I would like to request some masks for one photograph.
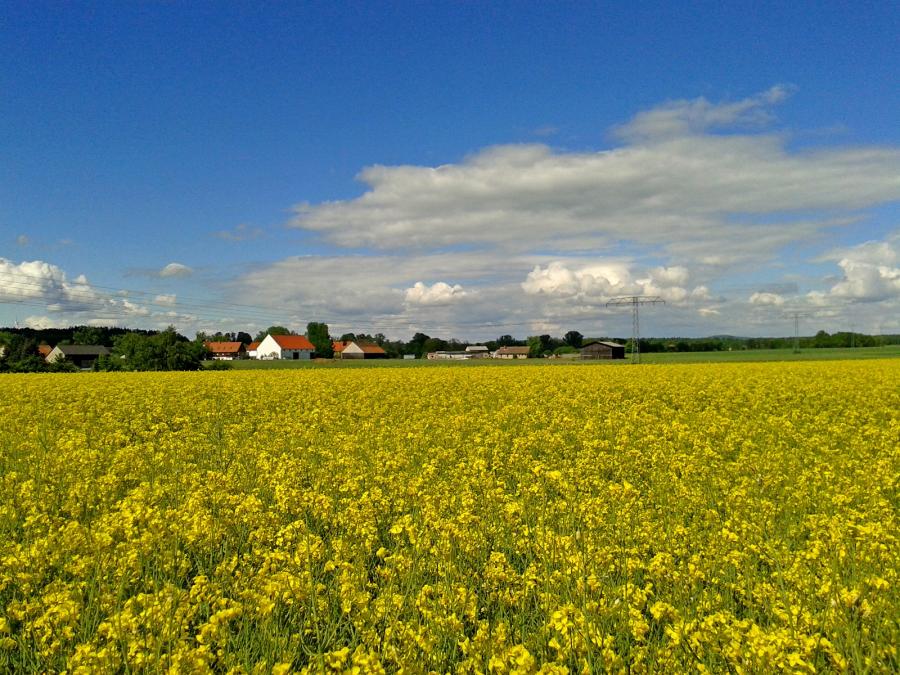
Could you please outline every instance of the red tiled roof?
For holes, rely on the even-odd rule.
[[[357,345],[364,353],[375,354],[387,354],[379,345],[361,342],[356,340],[348,340],[346,341],[333,341],[333,349],[335,353],[340,353],[352,344]]]
[[[280,335],[276,336],[271,336],[282,349],[299,350],[305,350],[314,351],[314,347],[310,341],[305,336],[289,335]]]
[[[53,348],[49,345],[45,344],[38,345],[38,351],[41,356],[45,357],[49,355]]]
[[[249,344],[247,348],[249,352],[255,350],[259,347],[260,343],[259,341],[254,341]]]
[[[215,353],[236,353],[240,352],[244,344],[240,342],[218,342],[212,341],[210,342],[204,342],[204,345],[211,351]]]

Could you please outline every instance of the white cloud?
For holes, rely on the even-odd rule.
[[[710,128],[768,119],[766,110],[785,96],[784,88],[777,88],[737,103],[714,104],[702,99],[669,104],[635,117],[623,146],[598,152],[562,152],[541,144],[499,146],[485,149],[456,164],[437,166],[370,166],[359,174],[368,189],[360,198],[297,207],[293,226],[319,233],[337,246],[430,251],[453,245],[502,251],[605,251],[621,242],[652,248],[676,265],[714,264],[727,265],[767,260],[786,245],[810,239],[857,216],[859,209],[900,199],[900,148],[864,147],[794,151],[781,136],[759,133],[719,135],[704,132]]]
[[[336,255],[292,259],[255,271],[245,279],[273,300],[296,307],[298,311],[342,318],[385,316],[400,324],[447,321],[453,334],[466,335],[471,321],[532,325],[603,324],[597,307],[615,295],[647,294],[661,296],[668,305],[651,313],[683,334],[752,330],[763,313],[747,311],[753,306],[782,306],[786,294],[802,297],[803,289],[785,291],[759,282],[755,296],[729,300],[711,289],[737,273],[762,281],[767,269],[779,283],[789,278],[790,264],[805,264],[798,247],[821,247],[837,228],[864,227],[868,217],[861,209],[900,201],[900,148],[887,146],[817,147],[811,138],[800,151],[788,144],[787,136],[767,131],[777,105],[790,94],[789,87],[779,86],[737,101],[715,102],[703,98],[672,101],[640,113],[613,131],[620,145],[597,151],[563,151],[540,143],[488,147],[457,162],[435,166],[368,166],[358,174],[366,191],[358,198],[297,206],[291,225],[317,234],[338,248]],[[830,283],[827,298],[886,296],[893,292],[895,262],[857,254],[835,258],[844,281]],[[425,280],[451,279],[466,292],[465,313],[444,302],[454,295],[449,281],[427,284]],[[341,250],[374,249],[375,255],[340,255]],[[823,283],[813,280],[808,285],[819,291]]]
[[[44,315],[45,316],[29,316],[25,318],[23,322],[24,326],[30,328],[38,330],[53,328],[61,328],[68,327],[69,324],[65,323]]]
[[[0,258],[0,300],[8,302],[43,298],[48,295],[55,296],[62,296],[64,292],[65,274],[59,267],[42,261],[27,261],[17,264],[5,258]]]
[[[176,294],[160,294],[155,296],[153,303],[157,305],[174,306],[176,303]]]
[[[616,135],[628,140],[642,140],[674,137],[700,133],[714,128],[760,126],[772,121],[771,107],[783,101],[790,94],[791,88],[783,85],[777,85],[762,93],[733,103],[712,103],[703,98],[668,102],[654,109],[637,114],[632,120],[616,129]]]
[[[114,323],[123,317],[145,317],[152,314],[147,308],[126,298],[117,298],[94,287],[83,274],[69,279],[64,271],[58,266],[39,260],[16,263],[0,257],[0,302],[42,305],[57,317],[52,320],[53,325],[65,325],[101,321]],[[45,317],[33,317],[36,326]]]
[[[416,282],[413,286],[405,290],[405,299],[406,303],[416,305],[444,305],[452,303],[465,297],[469,294],[458,284],[452,286],[444,282],[437,282],[429,286],[422,282]]]
[[[657,267],[650,270],[649,275],[650,281],[661,286],[683,286],[687,284],[690,276],[688,270],[683,266],[673,266],[671,267]]]
[[[576,299],[582,302],[602,303],[615,296],[630,295],[643,295],[658,296],[668,302],[679,304],[691,301],[706,301],[709,297],[709,290],[703,285],[691,289],[686,288],[690,275],[687,269],[681,266],[652,268],[646,278],[634,278],[631,265],[624,262],[597,262],[574,269],[562,261],[554,261],[545,267],[535,266],[521,285],[526,294],[552,297]]]
[[[896,265],[900,257],[900,236],[893,241],[870,241],[842,251],[832,253],[832,257],[839,256],[837,263],[843,273],[842,277],[828,292],[832,297],[864,301],[876,301],[900,298],[900,266]]]
[[[785,298],[780,294],[768,292],[755,292],[749,297],[749,302],[754,305],[769,306],[782,306],[785,302]]]
[[[180,263],[175,262],[171,262],[158,271],[158,276],[163,278],[182,277],[190,277],[193,273],[193,269],[190,267]]]

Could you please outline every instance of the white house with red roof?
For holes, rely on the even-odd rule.
[[[258,348],[261,342],[262,341],[255,341],[250,343],[247,347],[247,354],[249,358],[254,359],[258,358]]]
[[[314,346],[305,336],[291,335],[268,335],[260,342],[256,350],[257,358],[267,360],[283,359],[290,360],[310,360],[314,350]]]

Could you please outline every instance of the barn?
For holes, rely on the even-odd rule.
[[[387,358],[387,354],[383,348],[376,344],[352,340],[347,340],[343,341],[333,341],[334,357],[342,359],[380,359]]]
[[[72,363],[81,370],[89,370],[93,368],[94,364],[99,357],[109,355],[110,351],[107,347],[99,345],[58,345],[47,355],[45,360],[49,363],[53,363],[60,359],[64,359]]]
[[[598,360],[625,359],[625,345],[619,344],[614,342],[600,341],[592,341],[584,344],[580,350],[581,360]]]

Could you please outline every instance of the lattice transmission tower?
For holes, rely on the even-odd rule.
[[[631,296],[623,296],[612,298],[606,303],[606,307],[625,307],[630,306],[632,310],[632,339],[631,352],[633,364],[640,363],[640,348],[639,344],[640,334],[639,307],[645,305],[665,304],[664,300],[658,296],[638,295]]]
[[[810,317],[813,313],[807,310],[788,310],[783,314],[787,318],[792,318],[794,325],[794,332],[793,353],[800,353],[799,328],[800,319]]]

